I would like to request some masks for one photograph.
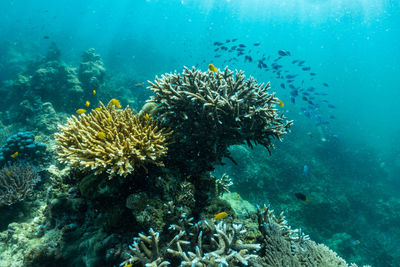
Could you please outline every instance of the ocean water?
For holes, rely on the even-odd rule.
[[[375,266],[400,266],[400,144],[400,74],[400,5],[398,1],[378,0],[292,0],[271,1],[253,0],[190,0],[50,1],[9,0],[0,2],[0,48],[1,140],[5,143],[6,138],[19,131],[32,131],[39,136],[46,136],[51,147],[56,126],[41,131],[45,118],[33,120],[34,115],[23,113],[22,104],[27,95],[23,88],[20,94],[14,94],[10,85],[22,72],[28,78],[37,68],[37,59],[46,54],[51,44],[55,43],[65,64],[78,68],[84,51],[93,48],[101,57],[105,67],[104,85],[92,102],[101,100],[106,103],[112,98],[120,99],[122,106],[131,105],[138,111],[152,93],[146,86],[158,76],[193,66],[207,72],[209,63],[220,69],[243,70],[247,78],[251,76],[261,83],[270,82],[271,90],[285,105],[278,110],[287,118],[294,121],[291,131],[283,138],[283,142],[275,141],[271,157],[263,147],[250,148],[244,145],[236,145],[229,148],[237,164],[225,158],[223,166],[215,165],[216,176],[226,172],[233,180],[232,191],[254,204],[270,203],[277,213],[284,211],[291,226],[300,228],[318,243],[324,243],[347,261]],[[67,100],[61,97],[49,98],[61,124],[74,112],[60,107]],[[5,231],[11,222],[24,223],[24,215],[14,219],[10,210],[0,230]],[[84,103],[68,103],[73,111],[84,107]],[[305,194],[308,203],[296,198],[295,193]],[[26,207],[18,207],[13,210],[21,209],[28,219]],[[97,257],[88,253],[85,266],[91,266],[87,258]],[[1,249],[3,257],[8,254]],[[50,89],[57,91],[61,86]]]

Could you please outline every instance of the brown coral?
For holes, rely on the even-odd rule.
[[[159,126],[157,121],[148,115],[140,117],[134,114],[134,111],[128,107],[122,110],[115,107],[111,102],[106,107],[100,101],[100,107],[93,110],[87,115],[83,114],[78,117],[72,116],[65,126],[59,126],[61,132],[56,134],[56,144],[55,149],[58,154],[58,159],[62,162],[66,162],[70,165],[82,170],[94,170],[96,174],[106,172],[110,174],[110,178],[116,175],[125,176],[131,173],[136,169],[142,167],[146,169],[146,165],[150,164],[154,164],[158,166],[163,166],[161,159],[167,153],[169,140],[172,131]]]

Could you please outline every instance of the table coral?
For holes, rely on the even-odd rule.
[[[67,163],[73,167],[86,171],[93,170],[97,174],[104,172],[110,173],[110,178],[117,175],[125,177],[136,169],[142,167],[146,169],[146,165],[150,164],[154,164],[158,166],[163,166],[161,159],[168,151],[169,137],[173,132],[168,129],[160,127],[157,121],[148,115],[144,116],[135,115],[133,110],[128,107],[122,110],[117,108],[111,102],[106,106],[100,102],[100,107],[93,110],[87,115],[83,114],[77,117],[73,116],[70,118],[65,126],[59,126],[60,132],[55,134],[56,144],[55,148],[59,161]]]

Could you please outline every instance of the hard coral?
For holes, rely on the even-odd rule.
[[[23,163],[18,162],[4,167],[0,171],[0,206],[7,205],[11,205],[26,198],[28,196],[33,192],[33,187],[41,180],[35,169],[30,165]]]
[[[192,70],[185,68],[181,74],[166,74],[150,83],[149,89],[156,93],[149,102],[159,105],[156,110],[162,120],[173,129],[176,135],[176,142],[171,148],[171,154],[177,161],[186,162],[191,172],[200,170],[195,165],[202,165],[200,171],[211,170],[213,163],[218,163],[223,156],[230,157],[227,149],[230,145],[246,143],[250,146],[254,144],[261,144],[269,150],[273,147],[272,138],[280,139],[287,131],[292,123],[291,121],[285,121],[284,115],[280,115],[276,107],[279,102],[274,93],[269,93],[269,84],[259,84],[251,76],[247,81],[242,71],[236,71],[236,75],[226,67],[224,71],[210,72],[202,72],[193,68]],[[192,161],[185,160],[189,155]],[[183,155],[184,159],[179,159],[179,155]]]
[[[146,164],[154,164],[159,166],[163,166],[161,159],[167,153],[169,140],[172,131],[159,126],[157,121],[148,115],[144,116],[135,115],[133,110],[128,107],[123,110],[115,107],[111,102],[105,107],[100,101],[100,107],[91,111],[88,115],[83,114],[78,117],[72,116],[65,126],[59,126],[61,132],[56,134],[56,144],[55,149],[58,154],[58,159],[62,162],[66,162],[70,165],[84,171],[89,170],[94,170],[96,174],[106,172],[110,174],[110,178],[116,175],[124,176],[125,177],[136,169],[142,167],[146,168]]]

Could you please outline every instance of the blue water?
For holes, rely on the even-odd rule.
[[[55,42],[62,52],[62,60],[75,65],[79,63],[82,51],[92,47],[101,55],[108,73],[130,75],[138,82],[145,82],[166,72],[179,71],[185,66],[197,66],[205,71],[210,63],[222,69],[227,65],[232,69],[240,69],[253,76],[260,82],[271,82],[272,89],[285,104],[283,111],[288,118],[296,120],[291,134],[287,137],[289,144],[297,144],[295,149],[284,150],[299,155],[294,172],[298,175],[303,175],[303,166],[308,164],[311,178],[314,172],[312,158],[330,163],[332,179],[340,179],[340,175],[334,171],[341,170],[349,183],[370,183],[371,190],[360,196],[368,198],[372,191],[375,197],[382,195],[383,201],[388,198],[399,200],[400,170],[400,111],[399,107],[400,91],[400,5],[399,1],[357,0],[352,1],[334,0],[313,1],[301,0],[231,0],[177,1],[173,0],[63,1],[25,1],[0,1],[0,59],[4,59],[10,43],[18,50],[30,56],[45,54],[51,42]],[[290,51],[291,55],[278,61],[288,73],[301,75],[296,80],[298,86],[304,79],[304,87],[314,86],[317,92],[327,92],[327,96],[315,101],[322,104],[318,112],[330,125],[316,126],[316,119],[305,117],[300,108],[304,106],[300,95],[292,105],[290,98],[290,89],[279,87],[283,80],[270,71],[260,70],[255,63],[244,62],[243,58],[228,52],[214,52],[214,41],[222,42],[238,38],[236,43],[246,44],[255,62],[264,54],[271,57],[270,62],[278,56],[278,50]],[[378,267],[380,260],[368,256],[373,250],[366,245],[362,253],[356,250],[346,256],[363,255],[363,263],[371,262]],[[304,66],[308,66],[317,74],[312,81],[308,75],[290,62],[296,59],[305,61]],[[13,78],[14,72],[1,63],[1,82]],[[371,206],[360,213],[366,221],[369,213],[380,207]],[[329,108],[321,99],[326,99],[337,108]],[[383,192],[374,192],[374,183],[378,183]],[[394,227],[396,220],[388,218],[390,227]],[[239,61],[223,62],[235,56]],[[318,186],[318,177],[314,177],[313,186]],[[318,232],[322,224],[311,229]],[[368,221],[372,228],[375,221]],[[400,255],[394,255],[394,259],[400,259]],[[387,235],[381,227],[382,236]]]

